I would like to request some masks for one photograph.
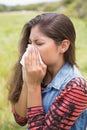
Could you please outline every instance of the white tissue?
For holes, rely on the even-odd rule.
[[[28,55],[28,51],[27,49],[25,53],[24,53],[20,62],[23,66],[24,67],[25,66],[24,59],[25,56]],[[42,65],[43,62],[41,58],[39,51],[38,53],[40,62]]]
[[[27,49],[25,53],[24,53],[20,62],[23,66],[23,68],[25,63],[24,62],[24,57],[28,54],[28,50]]]

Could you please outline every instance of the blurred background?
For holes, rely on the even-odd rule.
[[[52,12],[63,13],[70,17],[75,27],[77,36],[76,39],[76,57],[77,63],[79,66],[79,68],[84,77],[87,79],[87,0],[32,0],[30,3],[30,0],[23,0],[25,1],[19,0],[0,0],[0,130],[23,130],[27,127],[26,126],[22,127],[16,124],[12,115],[10,102],[9,104],[8,99],[8,93],[7,82],[12,71],[13,66],[16,61],[17,61],[18,55],[18,43],[21,35],[21,31],[24,24],[28,21],[35,16],[44,12]]]

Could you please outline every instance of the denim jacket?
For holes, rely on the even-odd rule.
[[[56,97],[60,92],[66,85],[68,82],[74,78],[78,77],[82,77],[82,75],[81,75],[76,67],[76,66],[71,67],[71,65],[67,63],[59,70],[59,71],[53,79],[49,85],[48,83],[48,85],[44,91],[42,91],[42,100],[45,113],[47,113],[50,107],[54,101]],[[71,128],[70,130],[86,130],[87,122],[87,109],[86,109],[77,120]]]

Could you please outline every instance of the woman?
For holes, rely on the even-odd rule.
[[[63,14],[51,13],[45,13],[47,14],[42,14],[36,17],[27,23],[25,25],[23,29],[23,33],[19,48],[19,58],[14,70],[14,74],[10,83],[9,98],[12,104],[13,108],[13,112],[15,119],[18,124],[23,125],[28,124],[28,129],[33,130],[86,130],[87,110],[86,111],[87,105],[87,82],[80,73],[77,68],[75,57],[75,40],[76,36],[75,31],[73,24],[69,18]],[[24,63],[23,67],[20,63],[22,57]],[[26,50],[26,55],[23,55]],[[40,62],[40,55],[42,60]]]

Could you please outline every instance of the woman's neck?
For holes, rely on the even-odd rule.
[[[44,83],[45,85],[49,84],[58,72],[65,63],[64,61],[60,63],[53,66],[51,66],[47,68],[47,72],[44,78]]]
[[[60,62],[52,66],[49,66],[47,69],[47,70],[49,73],[52,79],[54,78],[54,77],[58,72],[65,63],[65,61],[60,61]]]

